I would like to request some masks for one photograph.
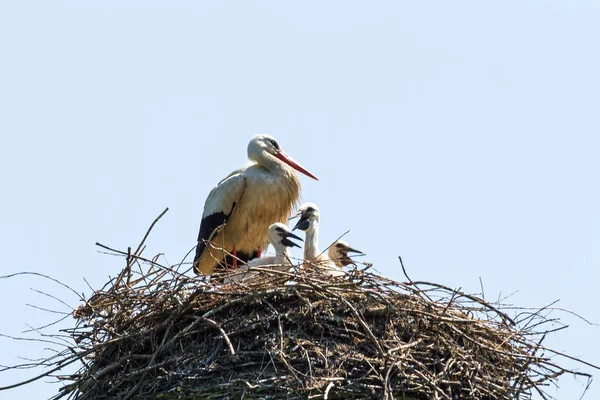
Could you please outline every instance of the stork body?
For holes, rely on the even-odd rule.
[[[330,246],[328,253],[329,257],[340,269],[346,266],[354,263],[348,254],[349,253],[355,253],[362,254],[362,252],[358,250],[354,249],[346,242],[342,240],[339,240]]]
[[[305,241],[304,252],[305,268],[320,268],[324,269],[324,273],[331,276],[339,276],[344,275],[343,270],[334,263],[327,254],[321,251],[318,244],[319,228],[319,224],[320,216],[318,207],[313,203],[306,203],[300,207],[296,216],[300,218],[293,230],[298,229],[305,231]]]
[[[210,274],[225,257],[225,252],[230,253],[245,262],[260,255],[260,251],[268,246],[267,234],[268,228],[275,221],[285,223],[300,195],[300,183],[294,169],[312,178],[318,179],[284,153],[275,139],[267,135],[258,135],[253,137],[248,146],[248,156],[251,162],[233,172],[214,187],[205,202],[194,263],[194,269],[196,273]],[[237,266],[234,257],[232,265]]]
[[[247,266],[240,267],[240,272],[224,280],[224,283],[248,281],[253,280],[260,274],[256,271],[247,271],[249,267],[255,267],[268,266],[270,269],[282,271],[289,271],[292,266],[288,249],[290,247],[301,247],[294,242],[289,238],[293,238],[302,241],[302,239],[292,233],[286,224],[280,223],[274,223],[269,227],[267,235],[269,243],[273,245],[276,253],[275,256],[267,256],[253,259],[247,263]]]

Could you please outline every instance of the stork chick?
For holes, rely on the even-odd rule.
[[[310,268],[322,268],[326,270],[325,273],[331,276],[340,276],[344,274],[341,268],[336,265],[327,255],[320,251],[318,243],[319,227],[320,216],[318,207],[313,203],[304,203],[299,209],[297,213],[292,218],[300,217],[293,230],[299,229],[305,231],[305,240],[304,253],[305,267]]]
[[[271,269],[282,271],[289,271],[292,266],[288,249],[290,247],[301,247],[290,239],[291,238],[302,241],[302,239],[291,232],[288,226],[282,223],[274,223],[269,227],[267,235],[269,241],[273,246],[276,252],[275,256],[268,256],[254,259],[248,262],[246,266],[239,267],[240,272],[224,280],[224,283],[248,281],[253,278],[258,276],[259,272],[255,271],[247,271],[249,267],[270,266]]]
[[[354,253],[363,254],[361,251],[354,249],[346,242],[342,240],[338,240],[331,245],[328,252],[329,257],[340,269],[346,266],[354,263],[348,254],[349,253]]]
[[[225,263],[237,268],[237,259],[245,262],[256,257],[260,257],[260,252],[268,245],[267,230],[274,221],[285,222],[300,195],[300,183],[294,169],[318,181],[318,179],[284,152],[278,142],[270,135],[257,135],[251,139],[247,150],[250,163],[234,171],[213,188],[205,201],[193,266],[196,273],[210,274],[223,259],[226,253],[232,253],[232,261]]]

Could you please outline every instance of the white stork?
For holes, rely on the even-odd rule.
[[[340,276],[345,274],[341,268],[336,265],[327,255],[320,251],[318,243],[319,225],[320,216],[318,207],[313,203],[304,203],[299,209],[297,213],[292,218],[301,217],[293,229],[299,229],[305,231],[306,238],[305,239],[304,253],[305,267],[310,268],[323,268],[326,274],[332,276]]]
[[[204,207],[194,262],[194,271],[198,274],[210,274],[224,258],[226,252],[233,254],[233,261],[229,265],[237,266],[236,257],[244,262],[260,256],[261,251],[267,247],[267,229],[274,221],[285,222],[300,195],[300,183],[294,169],[316,180],[315,176],[282,151],[280,146],[274,138],[268,135],[256,135],[250,141],[247,151],[251,162],[234,171],[213,188],[207,198]]]
[[[248,281],[259,274],[253,271],[243,272],[250,267],[270,266],[271,269],[288,272],[292,266],[288,249],[290,247],[301,247],[289,238],[293,238],[302,241],[302,239],[291,232],[287,225],[278,222],[273,224],[269,227],[267,235],[269,243],[273,245],[276,253],[275,256],[269,256],[257,258],[249,261],[247,265],[239,268],[240,272],[224,280],[224,283],[235,282]]]
[[[354,249],[346,242],[342,240],[338,240],[331,245],[328,252],[329,258],[340,268],[354,263],[348,254],[349,253],[354,253],[363,254],[361,251]]]

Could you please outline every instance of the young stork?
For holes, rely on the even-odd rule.
[[[302,239],[291,232],[287,225],[278,222],[273,224],[269,227],[267,235],[269,243],[273,245],[276,253],[275,256],[268,256],[254,259],[249,261],[247,265],[239,268],[240,272],[228,278],[225,278],[224,283],[248,281],[258,275],[258,272],[254,271],[243,272],[251,267],[269,266],[272,270],[289,271],[292,266],[288,249],[290,247],[301,247],[289,238],[293,238],[302,241]]]
[[[294,204],[298,201],[300,194],[300,183],[294,169],[316,180],[317,178],[283,151],[277,141],[269,135],[256,135],[250,141],[247,151],[251,162],[234,171],[213,188],[207,197],[204,207],[193,266],[196,273],[210,274],[224,258],[224,251],[231,253],[234,257],[230,265],[237,266],[236,257],[245,262],[260,256],[261,250],[267,248],[267,228],[275,221],[286,222]]]
[[[330,246],[328,253],[330,259],[340,268],[354,263],[348,254],[349,253],[354,253],[363,254],[361,251],[354,249],[346,242],[342,240],[339,240]]]
[[[319,225],[320,216],[318,207],[313,203],[304,203],[299,209],[297,213],[292,218],[300,217],[293,230],[299,229],[305,231],[305,240],[304,253],[305,267],[310,268],[320,267],[326,270],[325,273],[331,276],[340,276],[345,274],[341,268],[336,265],[327,255],[320,251],[318,243]]]

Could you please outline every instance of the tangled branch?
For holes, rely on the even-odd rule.
[[[565,374],[592,378],[589,373],[568,369],[560,365],[560,357],[578,361],[591,369],[598,367],[545,347],[542,343],[546,334],[555,330],[556,318],[548,318],[549,309],[530,310],[497,303],[435,283],[414,281],[396,282],[373,273],[368,263],[347,271],[346,276],[330,279],[297,267],[290,273],[264,267],[250,268],[263,278],[244,283],[221,284],[228,273],[215,274],[210,280],[187,276],[179,271],[180,266],[159,265],[157,256],[151,259],[141,256],[149,230],[135,252],[115,250],[100,244],[107,252],[125,257],[125,266],[120,274],[73,311],[75,326],[65,331],[74,343],[51,358],[37,362],[49,368],[44,374],[8,388],[50,375],[70,364],[79,362],[81,366],[76,373],[58,377],[66,383],[54,399],[139,398],[180,398],[188,395],[200,398],[283,398],[488,399],[528,399],[536,392],[546,399],[545,387]]]

